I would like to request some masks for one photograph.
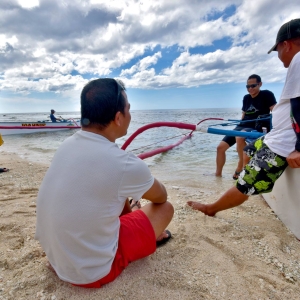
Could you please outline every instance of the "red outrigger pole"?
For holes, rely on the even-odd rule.
[[[125,150],[130,144],[136,136],[149,129],[159,127],[173,127],[181,129],[185,129],[192,130],[189,134],[180,139],[177,143],[146,152],[138,155],[139,158],[144,159],[169,150],[179,145],[184,141],[192,136],[193,131],[195,131],[200,123],[206,120],[222,120],[224,119],[216,118],[209,118],[207,119],[201,120],[197,125],[193,124],[182,123],[178,122],[159,122],[148,124],[140,128],[131,135],[123,145],[121,149]]]

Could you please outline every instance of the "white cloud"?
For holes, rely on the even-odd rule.
[[[23,8],[28,9],[29,9],[39,6],[39,0],[18,0],[19,5]]]
[[[131,68],[127,69],[121,71],[121,76],[131,75],[132,74],[139,71],[143,71],[145,70],[152,65],[154,65],[157,63],[158,59],[162,57],[161,52],[158,52],[153,55],[154,56],[149,56],[145,57],[138,62],[137,64],[132,66]]]
[[[122,77],[128,87],[147,88],[176,87],[183,86],[188,87],[214,83],[241,82],[251,73],[259,73],[267,82],[283,81],[285,71],[274,53],[270,55],[265,54],[273,46],[279,26],[289,19],[299,17],[299,0],[263,0],[259,1],[243,0],[213,0],[209,1],[157,0],[138,2],[133,0],[119,1],[90,0],[65,0],[21,1],[15,2],[6,0],[0,6],[0,62],[2,67],[0,71],[0,90],[4,90],[28,93],[36,91],[64,93],[81,87],[86,81],[85,77],[116,76]],[[207,52],[203,47],[212,46],[216,41],[226,39],[232,44],[223,50],[214,49]],[[168,55],[166,49],[177,48],[179,52]],[[192,51],[196,46],[204,50],[196,54]],[[227,11],[234,11],[231,16]],[[160,63],[168,61],[161,67]]]

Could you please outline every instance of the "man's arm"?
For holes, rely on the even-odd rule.
[[[300,97],[296,97],[298,98],[293,98],[290,100],[291,106],[291,113],[292,125],[296,135],[296,139],[295,150],[287,157],[287,161],[290,167],[295,168],[300,168],[300,117]]]
[[[145,199],[146,199],[154,203],[165,203],[167,200],[167,192],[164,185],[154,178],[154,182],[150,189],[144,194],[142,198]]]
[[[276,104],[272,105],[270,108],[269,106],[270,111],[272,111]]]

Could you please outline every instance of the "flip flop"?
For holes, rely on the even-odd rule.
[[[166,232],[168,236],[159,241],[156,241],[156,246],[159,247],[165,244],[169,241],[172,236],[170,231],[169,230],[165,230],[165,234]]]
[[[0,173],[4,172],[8,172],[10,170],[6,168],[0,168]]]
[[[141,204],[139,200],[138,200],[134,202],[135,201],[131,198],[129,201],[130,203],[130,207],[131,209],[135,207],[136,206],[139,208],[141,208]]]
[[[140,201],[136,201],[135,203],[130,206],[131,209],[135,207],[136,205],[138,208],[142,208],[141,207]]]

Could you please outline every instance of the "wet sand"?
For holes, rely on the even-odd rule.
[[[0,166],[10,168],[9,172],[0,174],[0,299],[49,299],[53,300],[86,299],[134,299],[138,300],[149,299],[278,299],[299,299],[300,291],[300,243],[259,196],[252,197],[239,207],[218,213],[214,218],[208,217],[186,206],[186,201],[191,200],[202,201],[206,203],[215,201],[221,193],[232,185],[233,181],[225,178],[213,179],[220,181],[215,190],[200,180],[193,182],[163,177],[169,196],[169,201],[175,206],[175,214],[169,228],[173,235],[173,239],[151,256],[133,263],[113,282],[100,289],[86,289],[75,287],[58,279],[46,266],[47,259],[38,242],[34,240],[36,200],[39,186],[48,166],[27,161],[13,154],[6,153],[0,150]],[[159,174],[153,166],[151,170],[159,180]]]

